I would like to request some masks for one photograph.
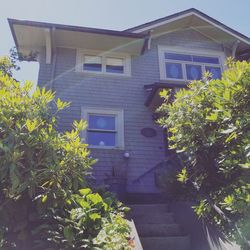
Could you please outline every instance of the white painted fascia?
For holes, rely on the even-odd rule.
[[[199,18],[207,22],[217,28],[223,31],[240,40],[249,45],[250,45],[250,41],[239,36],[215,23],[211,21],[197,13],[192,11],[192,12],[185,14],[179,16],[156,24],[153,24],[149,26],[133,31],[131,32],[135,33],[139,33],[154,29],[154,28],[170,23],[174,21],[176,21],[189,16],[194,15]]]
[[[167,24],[189,16],[193,14],[191,13],[186,13],[188,14],[184,14],[180,16],[167,20],[164,21],[160,23],[153,24],[149,26],[145,27],[135,31],[131,31],[134,33],[140,33],[146,31],[151,30],[159,26]]]

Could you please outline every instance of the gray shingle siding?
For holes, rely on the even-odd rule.
[[[181,30],[167,34],[165,34],[154,39],[152,43],[153,47],[155,47],[158,45],[174,46],[178,46],[189,49],[199,49],[209,50],[222,51],[222,44],[219,43],[209,39],[205,36],[191,28],[187,28],[186,30]]]
[[[157,45],[169,45],[188,46],[192,48],[207,48],[217,50],[221,50],[220,46],[204,37],[198,33],[193,31],[183,31],[165,35],[152,40],[152,49],[140,56],[133,56],[131,63],[131,77],[104,76],[88,75],[83,73],[75,72],[76,54],[76,49],[61,48],[57,48],[57,55],[55,71],[55,80],[52,86],[56,92],[56,96],[61,98],[64,101],[71,101],[71,106],[60,113],[59,126],[60,131],[68,130],[72,128],[72,121],[81,119],[81,106],[122,109],[124,110],[124,118],[125,150],[104,149],[92,149],[91,153],[93,157],[100,160],[94,165],[94,174],[99,185],[107,174],[111,174],[112,166],[117,166],[122,165],[127,168],[128,180],[127,190],[130,192],[158,192],[154,185],[154,177],[153,173],[147,176],[140,182],[133,181],[165,158],[165,153],[162,129],[155,125],[152,119],[152,113],[144,104],[147,94],[143,89],[144,85],[153,83],[159,81],[160,76],[159,69]],[[44,55],[41,55],[40,64],[39,81],[39,85],[42,86],[50,81],[52,65],[45,65]],[[151,127],[157,129],[157,136],[152,138],[143,137],[140,132],[143,127]],[[127,160],[123,158],[124,151],[130,152],[130,159]]]

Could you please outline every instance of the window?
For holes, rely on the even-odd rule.
[[[106,58],[106,72],[113,73],[118,73],[123,74],[124,72],[124,59],[118,58]]]
[[[83,70],[90,71],[101,72],[102,68],[102,66],[101,57],[98,56],[84,55],[83,68]]]
[[[83,108],[82,112],[83,114],[83,119],[87,120],[88,124],[88,127],[86,131],[85,130],[83,136],[90,147],[105,148],[124,148],[124,139],[123,110],[110,110],[108,109],[102,110],[91,108]]]
[[[93,73],[97,74],[120,75],[131,75],[130,56],[124,54],[112,53],[108,53],[92,51],[87,51],[77,50],[76,71],[78,72]]]
[[[222,69],[221,65],[221,56],[215,55],[206,55],[196,54],[197,52],[184,53],[180,52],[174,52],[164,48],[160,48],[159,52],[160,68],[161,79],[182,80],[187,81],[198,80],[202,78],[202,74],[206,71],[211,73],[213,79],[217,79],[221,78]]]

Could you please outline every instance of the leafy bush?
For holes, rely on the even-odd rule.
[[[67,206],[63,209],[53,209],[45,215],[49,220],[55,222],[48,225],[44,224],[35,230],[34,233],[38,235],[42,234],[46,238],[50,241],[49,247],[56,250],[59,245],[61,249],[90,249],[129,250],[130,248],[128,244],[130,229],[123,217],[125,208],[121,206],[121,203],[117,202],[108,194],[103,198],[97,193],[93,193],[90,188],[87,188],[79,190],[79,194],[72,195],[71,199],[67,200]],[[38,242],[41,249],[49,245],[45,240],[39,240]]]
[[[196,191],[195,196],[197,203],[194,209],[199,217],[207,220],[221,230],[225,235],[238,241],[243,240],[246,244],[246,239],[250,239],[250,232],[249,228],[250,216],[250,64],[246,62],[235,62],[229,61],[228,64],[229,69],[223,73],[222,79],[215,80],[211,80],[209,74],[206,74],[202,80],[193,82],[189,84],[188,89],[182,89],[175,94],[175,100],[170,104],[168,91],[163,91],[162,96],[166,99],[160,109],[164,116],[159,119],[159,123],[171,133],[169,138],[172,147],[183,159],[185,166],[177,176],[178,180],[188,185],[192,184]]]
[[[12,78],[8,70],[12,68],[5,59],[0,62],[7,71],[0,71],[0,247],[7,249],[48,249],[51,243],[46,238],[48,231],[40,229],[50,228],[49,232],[53,233],[54,227],[59,229],[61,224],[60,218],[68,223],[63,230],[63,236],[68,242],[58,241],[58,245],[53,249],[72,249],[73,247],[69,245],[69,238],[71,234],[70,225],[77,225],[79,230],[85,232],[85,238],[90,240],[99,233],[103,219],[111,220],[112,216],[120,216],[116,210],[112,210],[109,204],[103,201],[101,195],[89,193],[84,196],[75,195],[88,184],[85,178],[89,175],[91,166],[95,161],[89,155],[89,151],[86,144],[82,143],[79,135],[80,131],[86,127],[86,122],[82,121],[73,123],[73,130],[62,134],[58,133],[56,119],[60,111],[70,105],[55,98],[54,93],[37,88],[31,96],[30,91],[33,85],[28,81],[22,85]],[[126,240],[127,232],[121,237]],[[51,235],[51,239],[56,239],[56,235]],[[76,250],[82,247],[76,244]],[[43,240],[43,247],[41,248],[41,240]],[[40,235],[35,233],[41,231]],[[81,210],[81,214],[76,214]],[[121,221],[125,220],[121,216]]]

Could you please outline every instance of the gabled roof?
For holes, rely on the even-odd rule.
[[[233,51],[237,50],[237,54],[245,56],[245,53],[249,58],[250,38],[234,30],[196,9],[193,8],[162,18],[150,22],[122,31],[109,30],[58,24],[11,19],[8,20],[15,43],[18,51],[25,56],[37,51],[42,47],[46,47],[46,52],[48,56],[48,62],[51,62],[51,54],[54,47],[62,47],[79,48],[106,51],[114,51],[122,53],[128,53],[137,55],[144,52],[148,46],[152,37],[156,37],[168,33],[189,29],[193,29],[214,42],[221,44],[226,48]]]
[[[180,20],[184,18],[193,16],[198,18],[219,29],[223,32],[225,32],[239,40],[249,45],[250,45],[250,38],[231,28],[213,18],[198,10],[194,8],[190,8],[190,9],[185,10],[156,20],[140,25],[124,30],[126,32],[131,32],[139,34],[140,33],[144,33],[158,28],[169,23]],[[192,22],[190,22],[190,25],[192,25]]]
[[[14,38],[15,44],[18,50],[24,57],[38,50],[44,46],[50,55],[49,50],[50,50],[56,47],[65,47],[86,49],[108,51],[114,51],[124,53],[140,54],[146,37],[148,36],[144,34],[138,34],[130,32],[101,29],[68,25],[22,20],[8,19],[13,38]]]

